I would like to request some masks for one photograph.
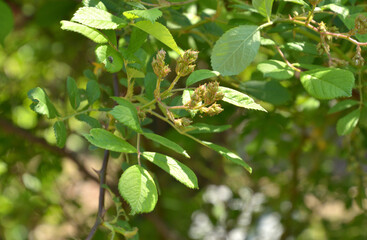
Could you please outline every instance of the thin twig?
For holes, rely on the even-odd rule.
[[[286,63],[289,67],[298,72],[301,72],[301,70],[297,68],[291,63],[286,59],[283,53],[279,47],[280,46],[275,45],[275,47],[282,58]]]

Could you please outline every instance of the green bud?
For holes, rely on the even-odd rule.
[[[157,53],[156,58],[153,58],[152,65],[153,70],[156,75],[159,79],[165,78],[169,73],[171,70],[168,65],[165,64],[165,58],[166,52],[162,49]]]
[[[175,126],[178,127],[182,127],[189,126],[192,122],[191,120],[185,117],[177,119],[174,120],[174,122]]]
[[[356,33],[361,34],[366,34],[367,32],[367,17],[361,14],[357,16],[355,20],[355,27]]]
[[[361,54],[361,50],[360,46],[357,46],[356,53],[354,57],[352,59],[353,63],[356,67],[360,67],[364,66],[365,62],[365,61]]]
[[[195,51],[190,49],[190,50],[185,51],[183,55],[178,58],[176,68],[176,74],[183,77],[184,76],[186,76],[193,72],[196,65],[194,64],[198,57],[198,51]]]

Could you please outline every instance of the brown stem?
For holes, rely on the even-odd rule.
[[[289,67],[298,72],[301,72],[301,70],[297,68],[291,63],[286,59],[284,54],[279,47],[280,46],[275,45],[275,47],[282,58],[286,63]]]

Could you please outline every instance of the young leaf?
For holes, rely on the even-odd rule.
[[[63,121],[56,121],[53,126],[54,132],[56,139],[56,145],[61,148],[63,148],[65,145],[66,141],[67,133],[65,125]]]
[[[117,17],[106,11],[93,7],[83,7],[78,9],[71,20],[71,21],[78,22],[93,28],[100,29],[119,29],[126,26],[127,24],[125,20],[121,18]]]
[[[122,98],[115,97],[111,97],[120,105],[114,107],[109,113],[117,120],[121,123],[135,131],[139,133],[143,133],[141,127],[139,123],[138,113],[134,105],[127,100]]]
[[[33,102],[30,106],[32,110],[40,114],[46,115],[49,119],[52,119],[58,116],[60,116],[59,115],[56,109],[49,99],[45,91],[41,88],[37,87],[32,89],[28,92],[28,98],[32,100]]]
[[[197,70],[191,73],[187,80],[186,81],[186,86],[189,86],[193,84],[202,80],[210,78],[219,76],[220,74],[219,72],[213,71],[206,69],[200,69],[202,70]]]
[[[257,9],[260,14],[268,18],[271,16],[272,7],[273,3],[274,0],[252,0],[252,5]]]
[[[193,128],[193,130],[189,130],[188,133],[193,134],[211,133],[217,133],[222,132],[230,128],[232,126],[230,125],[221,125],[219,126],[206,124],[204,123],[197,123],[190,125],[190,129]]]
[[[75,110],[79,107],[80,103],[80,96],[78,88],[75,81],[72,77],[68,77],[67,80],[67,91],[70,103],[74,110],[75,108]]]
[[[180,50],[171,34],[167,28],[163,25],[157,22],[151,23],[153,22],[147,21],[140,21],[132,25],[144,31],[153,36],[164,44],[166,45],[179,54],[181,54],[181,50]]]
[[[271,81],[253,81],[241,82],[239,87],[241,91],[245,92],[262,101],[268,102],[275,105],[279,105],[284,104],[289,101],[291,100],[291,95],[287,88],[283,87],[278,81],[273,80]]]
[[[337,130],[338,135],[342,136],[351,133],[358,123],[360,115],[360,109],[356,109],[358,110],[355,110],[343,117],[338,120],[336,128]]]
[[[81,24],[73,22],[67,21],[61,21],[61,29],[65,30],[70,31],[76,32],[81,34],[88,38],[97,43],[108,43],[108,41],[107,37],[103,35],[100,31]]]
[[[156,134],[152,133],[143,133],[143,135],[147,138],[164,146],[178,153],[183,155],[188,158],[190,158],[190,157],[187,153],[181,146],[174,142],[166,138]]]
[[[136,153],[136,148],[131,145],[127,142],[121,138],[104,129],[99,128],[95,128],[90,130],[90,134],[85,134],[84,136],[89,142],[95,146],[100,148],[117,152],[134,153]]]
[[[230,88],[222,87],[220,86],[218,90],[224,94],[224,98],[222,100],[236,106],[248,109],[252,109],[256,110],[265,111],[266,113],[266,110],[254,101],[252,98],[245,94]]]
[[[86,7],[94,7],[102,10],[107,11],[107,8],[106,7],[101,0],[83,0],[83,5]]]
[[[107,71],[113,73],[117,72],[121,70],[123,66],[123,60],[120,53],[113,48],[109,45],[99,45],[96,49],[95,51],[96,55],[98,61],[104,64]]]
[[[198,188],[198,183],[197,178],[194,172],[189,168],[185,165],[178,161],[168,156],[161,154],[153,152],[144,152],[143,151],[142,156],[156,165],[161,168],[172,176],[180,182],[190,188]]]
[[[80,121],[87,123],[91,128],[101,128],[101,126],[100,122],[96,119],[85,114],[78,114],[80,115],[76,115],[75,118]]]
[[[210,142],[204,141],[202,141],[205,145],[221,154],[223,156],[227,159],[243,167],[250,173],[252,173],[252,168],[240,157],[234,153],[230,151],[224,147],[220,146]]]
[[[347,70],[339,69],[328,68],[326,69],[317,69],[300,73],[302,74],[300,79],[302,84],[308,93],[312,96],[319,99],[332,99],[340,97],[350,97],[352,93],[352,89],[355,81],[353,73]]]
[[[155,8],[151,8],[153,9],[141,10],[136,10],[126,11],[122,14],[127,18],[129,19],[142,18],[148,20],[153,23],[160,17],[162,16],[162,12],[159,9]]]
[[[96,101],[99,99],[100,95],[100,91],[99,86],[97,81],[91,80],[89,81],[88,82],[86,88],[86,93],[89,104],[91,105]]]
[[[275,60],[268,60],[258,64],[257,69],[261,72],[263,73],[264,77],[268,77],[276,79],[283,80],[291,78],[294,74],[294,70],[293,70],[285,63],[281,61]]]
[[[119,191],[121,195],[128,203],[131,207],[131,214],[133,214],[153,211],[158,199],[158,195],[157,191],[156,186],[153,179],[150,175],[148,171],[138,165],[133,165],[126,170],[121,176],[119,180],[118,187]]]
[[[333,107],[329,109],[328,114],[332,114],[350,108],[359,104],[359,102],[355,100],[349,99],[338,102],[338,103],[333,106]]]
[[[234,75],[238,74],[244,70],[254,59],[257,54],[260,44],[260,33],[257,26],[248,25],[244,25],[231,29],[222,35],[216,43],[213,49],[211,57],[211,63],[214,70],[220,72],[224,76]]]
[[[14,26],[14,20],[13,16],[12,11],[8,5],[2,1],[0,1],[0,41],[1,45],[3,43],[5,38],[12,30]]]

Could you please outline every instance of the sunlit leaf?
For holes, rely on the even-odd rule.
[[[190,157],[187,153],[181,146],[174,142],[166,138],[156,134],[152,133],[143,133],[143,135],[147,138],[164,146],[176,152],[185,156],[186,157],[190,158]]]
[[[135,131],[141,133],[142,131],[139,121],[138,115],[137,111],[135,107],[132,103],[125,99],[116,97],[112,97],[119,105],[114,107],[109,113],[117,120],[121,123]]]
[[[121,70],[123,66],[123,60],[120,53],[114,49],[114,48],[109,45],[98,45],[95,51],[97,59],[99,62],[104,64],[107,71],[113,73],[117,72]]]
[[[127,25],[127,24],[126,20],[115,16],[108,12],[94,7],[83,7],[78,9],[71,20],[97,29],[119,29]]]
[[[224,98],[222,100],[229,103],[242,108],[258,110],[267,112],[266,111],[262,106],[256,103],[255,102],[252,98],[247,95],[236,90],[225,87],[219,87],[219,92],[221,92],[224,94]]]
[[[162,12],[158,9],[157,8],[153,8],[151,9],[141,10],[137,10],[125,11],[123,14],[125,17],[129,19],[142,18],[146,20],[148,20],[153,23],[154,22],[160,17],[162,16]]]
[[[79,33],[83,35],[88,38],[97,43],[108,43],[108,41],[107,37],[103,35],[100,31],[84,25],[78,23],[67,21],[61,21],[61,29],[75,32]]]
[[[195,173],[189,168],[187,166],[176,160],[171,157],[162,154],[151,152],[143,152],[142,155],[143,157],[152,162],[175,178],[176,179],[185,185],[190,188],[198,188],[198,182]]]
[[[150,175],[148,171],[138,165],[133,165],[126,170],[121,176],[119,180],[118,187],[119,191],[121,195],[128,203],[131,207],[131,214],[150,212],[154,210],[156,204],[158,199],[158,195],[157,191],[156,186],[153,179]]]
[[[360,109],[357,109],[346,115],[338,120],[336,128],[337,130],[338,135],[342,136],[345,135],[350,134],[357,125],[359,120],[360,114]]]
[[[38,88],[31,89],[28,93],[28,98],[32,100],[31,109],[40,114],[46,115],[49,119],[55,118],[55,117],[59,116],[59,115],[56,109],[49,99],[45,91],[41,88],[37,87]]]

